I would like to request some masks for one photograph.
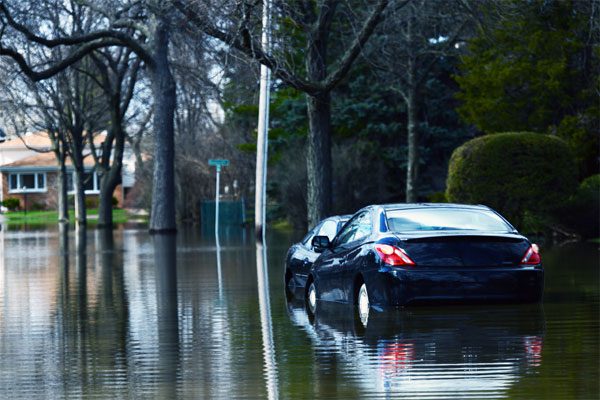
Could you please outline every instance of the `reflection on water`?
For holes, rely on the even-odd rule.
[[[267,385],[267,391],[269,399],[278,399],[278,391],[277,364],[275,356],[275,351],[272,322],[271,307],[269,297],[270,292],[269,287],[267,257],[267,251],[265,247],[257,241],[256,246],[257,274],[258,294],[259,302],[261,327],[263,346],[264,363]]]
[[[321,302],[314,317],[307,315],[303,301],[293,300],[288,303],[288,312],[294,324],[304,330],[315,348],[328,348],[327,352],[320,355],[326,364],[333,355],[345,363],[345,373],[355,379],[365,393],[378,393],[397,397],[420,398],[505,398],[510,387],[523,375],[534,374],[541,363],[544,334],[544,316],[540,306],[516,306],[419,308],[381,312],[371,311],[366,328],[354,307],[332,303]]]
[[[320,303],[316,315],[307,315],[302,301],[285,298],[283,287],[283,259],[292,237],[271,235],[268,247],[256,247],[239,229],[221,233],[221,247],[215,246],[214,238],[191,230],[172,236],[148,236],[144,231],[128,230],[75,232],[62,229],[0,232],[0,398],[111,398],[333,398],[595,398],[598,393],[598,248],[588,246],[553,250],[546,256],[546,299],[544,305],[420,307],[370,313],[365,328],[354,308],[338,304]]]

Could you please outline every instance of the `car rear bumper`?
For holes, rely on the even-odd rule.
[[[540,301],[543,293],[544,279],[544,272],[542,268],[527,267],[511,268],[448,270],[450,269],[409,269],[385,267],[374,273],[368,284],[372,304],[381,305],[405,305],[413,303],[426,302],[531,302]]]

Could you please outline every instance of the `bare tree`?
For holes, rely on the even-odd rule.
[[[463,7],[464,3],[460,1],[446,1],[414,0],[400,10],[391,8],[371,49],[370,59],[376,63],[376,67],[383,72],[383,78],[392,82],[392,89],[398,93],[406,106],[407,114],[407,124],[408,150],[406,180],[406,202],[414,202],[418,200],[419,146],[419,102],[423,87],[436,64],[442,59],[458,53],[455,47],[471,18]]]
[[[248,57],[269,67],[277,79],[306,94],[309,124],[307,158],[308,219],[311,226],[330,213],[331,208],[332,178],[331,147],[331,116],[330,93],[344,78],[376,27],[389,0],[379,0],[371,7],[353,2],[334,0],[285,2],[287,1],[273,1],[273,51],[265,52],[261,46],[260,11],[259,2],[233,1],[222,2],[217,6],[193,0],[172,0],[176,7],[187,17],[189,22],[207,34],[220,40]],[[305,57],[305,63],[295,62],[302,53]],[[334,31],[336,36],[333,42],[329,38]],[[335,48],[335,61],[330,58]],[[400,8],[406,2],[400,2]],[[365,16],[364,10],[370,10]]]
[[[106,110],[102,102],[98,99],[99,89],[87,74],[75,69],[62,72],[43,82],[35,83],[18,75],[12,86],[5,84],[3,90],[12,92],[12,107],[25,123],[20,130],[24,131],[28,128],[42,130],[49,136],[58,166],[58,175],[57,184],[59,221],[64,222],[68,220],[67,186],[69,181],[66,165],[67,157],[71,160],[73,171],[72,181],[75,193],[75,215],[77,227],[86,226],[85,188],[86,180],[91,178],[86,173],[84,162],[86,154],[86,142],[102,123]],[[78,63],[78,68],[85,68],[82,63]]]
[[[127,134],[125,124],[126,114],[135,93],[135,88],[141,62],[129,48],[120,47],[115,49],[106,49],[98,50],[91,55],[98,73],[98,83],[104,94],[108,105],[109,122],[106,137],[97,150],[94,140],[88,141],[95,161],[96,170],[100,178],[100,193],[98,217],[98,227],[112,228],[112,211],[113,207],[112,200],[114,191],[122,181],[122,174],[123,158]]]
[[[6,112],[5,123],[11,122],[14,132],[30,150],[43,153],[50,151],[54,153],[57,163],[58,172],[57,177],[57,205],[59,222],[68,222],[67,179],[66,161],[67,157],[65,138],[65,133],[59,126],[59,121],[56,117],[55,110],[50,100],[53,92],[50,81],[44,82],[44,84],[32,82],[15,73],[9,65],[2,63],[7,73],[0,88],[4,99],[3,108]],[[47,135],[51,142],[51,149],[47,150],[29,146],[23,134],[31,130],[41,131]]]
[[[227,54],[214,45],[216,40],[212,39],[212,45],[202,38],[202,32],[188,31],[175,35],[173,43],[179,50],[172,58],[173,71],[178,85],[177,92],[178,96],[175,120],[176,170],[177,216],[183,220],[197,220],[199,216],[197,205],[206,198],[214,198],[215,193],[214,178],[215,170],[206,163],[208,159],[217,157],[231,160],[231,165],[221,171],[221,182],[231,190],[225,196],[238,199],[248,196],[253,177],[254,161],[251,155],[239,151],[237,145],[245,142],[239,132],[223,124],[222,116],[223,108],[222,97],[224,90],[221,79],[224,69],[230,70],[249,69],[247,60],[227,59]],[[241,86],[239,81],[235,81],[236,89]]]
[[[171,5],[158,2],[134,2],[111,0],[94,2],[80,1],[64,2],[56,0],[49,0],[41,2],[23,2],[22,7],[13,6],[9,7],[6,1],[0,2],[0,56],[11,57],[30,79],[37,81],[51,77],[89,55],[92,51],[113,46],[128,47],[141,59],[149,71],[154,99],[154,115],[155,142],[152,207],[150,225],[150,232],[176,232],[174,176],[174,114],[176,103],[176,89],[169,61],[169,47],[174,15]],[[73,13],[83,11],[92,15],[94,23],[79,27],[78,31],[49,33],[40,28],[40,21],[47,21],[43,9],[53,7],[64,12],[57,20],[69,19]],[[26,38],[28,47],[36,46],[51,49],[61,49],[65,55],[54,63],[39,65],[29,62],[24,55],[24,49],[12,45],[7,36]],[[30,26],[34,20],[38,26]]]
[[[88,179],[92,179],[85,164],[85,158],[89,155],[86,144],[93,142],[97,132],[101,126],[105,126],[105,117],[107,112],[105,104],[101,99],[101,93],[99,88],[87,73],[81,71],[90,69],[90,60],[82,60],[76,68],[64,71],[55,76],[56,84],[56,90],[51,98],[56,106],[56,117],[64,133],[64,142],[66,152],[71,161],[73,168],[73,186],[75,193],[75,218],[76,226],[83,227],[87,224],[87,216],[85,198],[85,189]]]

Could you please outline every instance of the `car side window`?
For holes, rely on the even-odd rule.
[[[362,239],[367,236],[371,234],[371,220],[370,213],[371,212],[367,211],[360,214],[350,221],[339,234],[335,245],[337,246],[352,242],[358,240]]]
[[[337,224],[335,221],[331,220],[326,220],[322,225],[317,234],[317,235],[322,236],[327,236],[331,242],[334,238],[337,233]]]

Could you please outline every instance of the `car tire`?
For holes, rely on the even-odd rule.
[[[366,327],[368,320],[370,305],[368,291],[366,284],[363,282],[359,289],[357,297],[358,313],[362,324]]]
[[[306,293],[306,299],[309,310],[313,315],[316,311],[317,307],[317,290],[314,281],[311,281],[308,289]]]

